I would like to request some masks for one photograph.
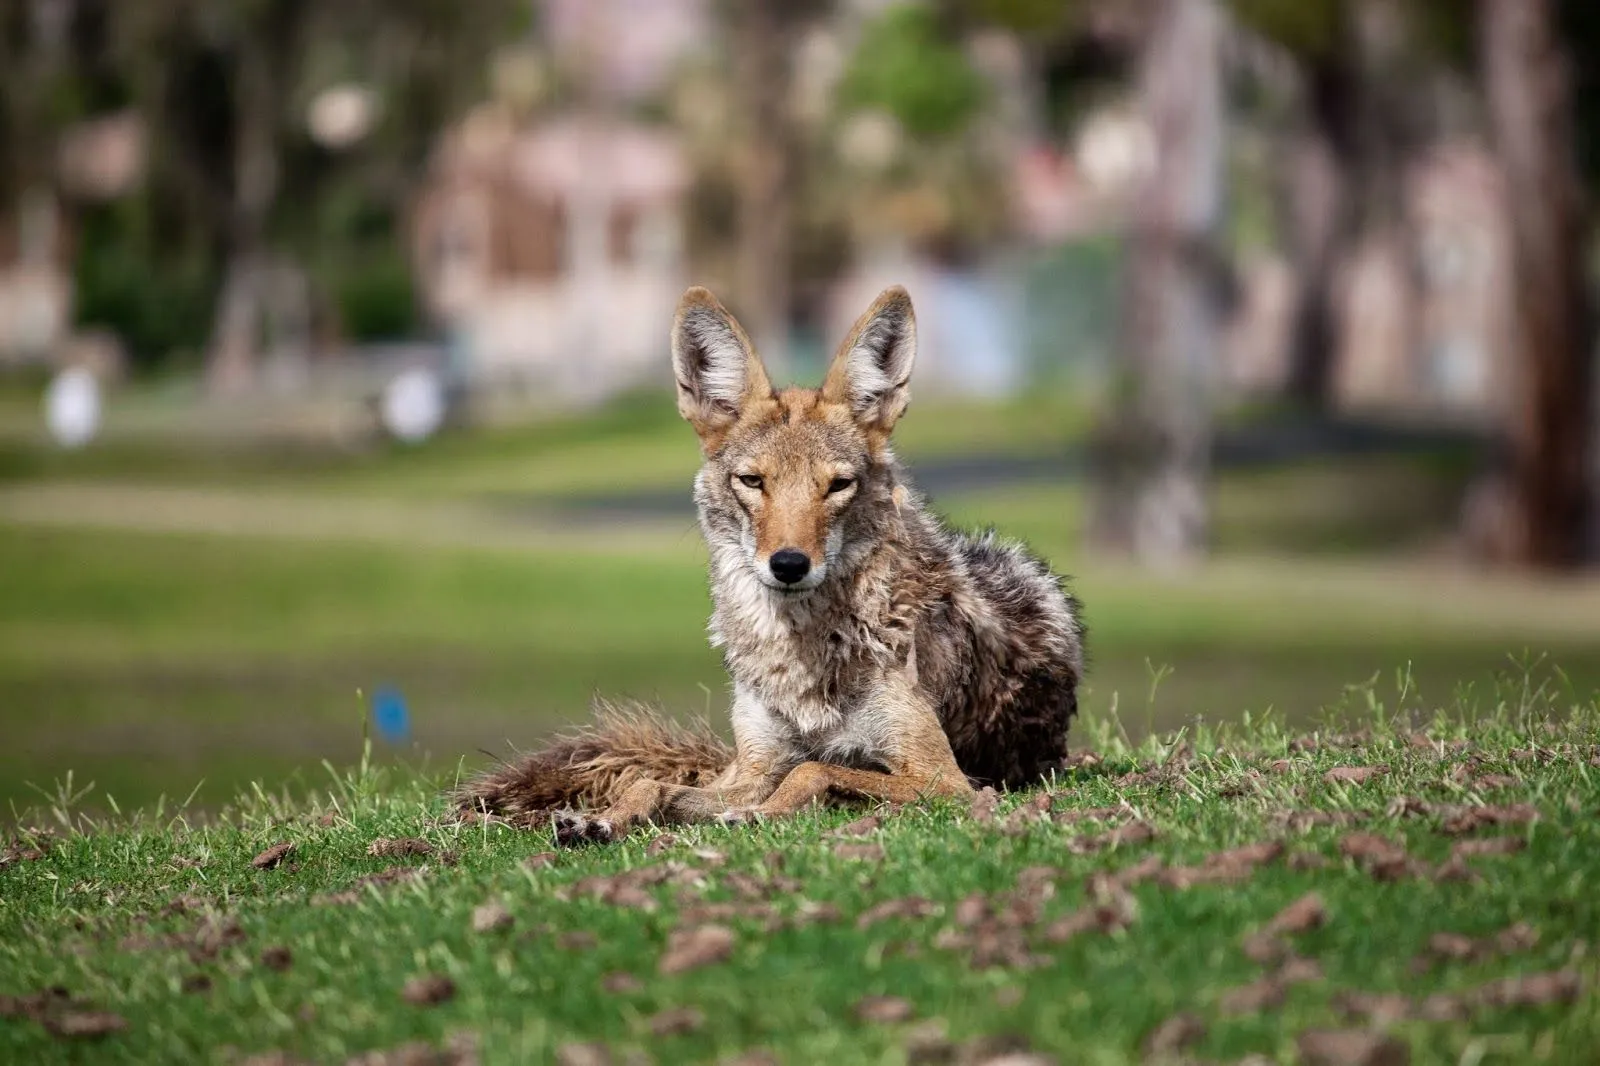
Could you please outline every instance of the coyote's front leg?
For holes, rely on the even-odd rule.
[[[885,686],[861,713],[870,713],[883,722],[881,744],[888,773],[808,761],[795,766],[765,800],[751,808],[729,811],[720,816],[725,822],[790,815],[830,793],[900,804],[936,797],[969,798],[975,793],[957,764],[935,709],[904,679],[896,679]]]

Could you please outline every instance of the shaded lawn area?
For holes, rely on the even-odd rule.
[[[384,753],[444,770],[514,743],[532,745],[554,728],[586,719],[593,695],[651,700],[677,713],[723,718],[726,678],[703,633],[708,608],[701,549],[693,533],[631,539],[654,547],[583,552],[454,548],[0,526],[0,573],[7,574],[0,624],[0,810],[36,801],[67,775],[126,805],[184,798],[204,779],[197,803],[215,808],[251,780],[275,789],[297,772],[300,787],[319,776],[321,759],[347,766],[359,749],[366,695],[387,684],[406,694],[414,724],[413,743]],[[1170,580],[1094,565],[1077,582],[1091,627],[1092,666],[1083,703],[1097,715],[1115,715],[1133,737],[1198,718],[1214,721],[1270,710],[1291,721],[1307,722],[1325,705],[1346,701],[1346,685],[1378,676],[1378,691],[1392,695],[1408,662],[1410,698],[1425,708],[1453,701],[1458,685],[1486,686],[1498,675],[1535,664],[1543,683],[1581,695],[1600,689],[1600,598],[1592,586],[1539,586],[1372,561],[1275,559],[1258,555],[1224,560],[1195,575]],[[1005,515],[1004,500],[975,500],[968,512]],[[1052,554],[1074,570],[1066,536],[1056,536]],[[1010,505],[1025,532],[1030,513]]]
[[[648,830],[613,848],[551,853],[546,833],[445,818],[431,783],[383,769],[341,776],[297,806],[259,795],[204,823],[145,819],[13,839],[0,856],[0,1060],[32,1063],[192,1061],[275,1053],[270,1062],[336,1062],[380,1048],[386,1061],[510,1062],[721,1061],[756,1051],[784,1063],[974,1062],[1025,1049],[1051,1062],[1234,1061],[1251,1054],[1286,1061],[1452,1063],[1589,1063],[1600,1036],[1594,878],[1600,875],[1600,710],[1510,688],[1483,707],[1409,721],[1391,703],[1357,732],[1198,729],[1129,748],[1109,720],[1084,732],[1096,752],[1044,791],[961,808],[819,811],[757,827]],[[1389,1058],[1355,1058],[1381,1044]]]

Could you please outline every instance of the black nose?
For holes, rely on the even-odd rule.
[[[811,566],[808,556],[802,552],[792,549],[782,549],[773,553],[769,561],[770,570],[778,580],[786,584],[793,584],[803,579],[809,571]]]

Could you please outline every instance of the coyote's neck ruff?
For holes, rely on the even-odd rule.
[[[587,799],[605,806],[598,814],[557,813],[558,836],[565,842],[608,839],[643,820],[677,821],[785,814],[830,792],[901,802],[927,795],[969,796],[969,779],[1015,787],[1035,780],[1062,759],[1084,659],[1078,606],[1048,568],[1019,547],[951,532],[923,508],[890,450],[889,434],[907,407],[916,326],[909,297],[898,287],[881,295],[843,342],[820,390],[775,390],[743,330],[708,291],[692,288],[682,299],[673,329],[673,361],[680,411],[699,435],[705,462],[695,481],[695,499],[710,554],[713,643],[723,648],[733,683],[731,754],[703,736],[684,736],[647,717],[622,716],[469,785],[461,799],[470,806],[521,814]]]

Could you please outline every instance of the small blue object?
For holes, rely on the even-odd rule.
[[[380,736],[388,743],[401,743],[410,738],[409,710],[403,696],[397,689],[385,687],[375,690],[372,699],[372,711],[374,723]]]

